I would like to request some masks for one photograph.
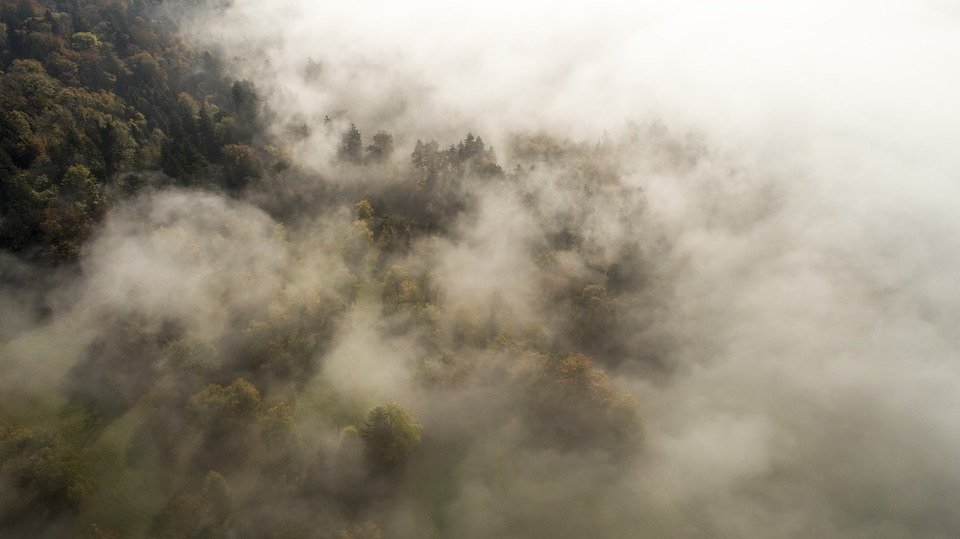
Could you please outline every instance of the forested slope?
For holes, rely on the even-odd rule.
[[[16,0],[0,7],[0,248],[4,253],[4,309],[12,313],[2,335],[3,403],[0,412],[0,531],[3,535],[217,537],[379,537],[381,527],[406,536],[500,533],[529,536],[587,535],[598,527],[628,524],[550,517],[554,495],[584,511],[610,497],[618,466],[639,456],[643,437],[636,404],[603,369],[629,356],[642,358],[653,372],[663,367],[634,312],[649,277],[628,232],[640,207],[637,190],[619,183],[620,142],[578,143],[541,134],[518,136],[506,150],[512,167],[502,167],[494,150],[473,133],[448,146],[429,139],[401,142],[383,130],[365,137],[342,111],[324,119],[277,125],[254,84],[234,78],[219,54],[193,46],[179,34],[165,4],[150,1]],[[629,144],[648,139],[647,166],[690,168],[703,153],[700,146],[637,127]],[[505,516],[521,504],[528,509],[499,521],[491,515],[464,520],[474,484],[480,480],[519,486],[503,498]],[[337,142],[332,173],[297,164],[289,149],[318,133]],[[522,211],[535,217],[527,230],[500,230],[501,211]],[[494,240],[503,233],[524,237],[524,248],[504,254]],[[522,260],[523,281],[501,271],[504,255]],[[626,228],[618,237],[597,235],[607,221]],[[525,489],[557,489],[534,505]],[[459,242],[480,247],[478,259],[457,252]],[[556,203],[558,193],[586,204]],[[22,277],[26,274],[49,275],[38,284]],[[605,470],[579,479],[580,469]]]
[[[0,131],[3,135],[0,172],[3,176],[1,248],[54,263],[75,258],[81,243],[112,201],[129,194],[146,183],[189,185],[238,190],[261,178],[265,166],[283,166],[265,152],[258,119],[260,103],[251,83],[227,79],[217,57],[189,45],[179,36],[172,21],[161,15],[163,3],[148,1],[66,2],[17,1],[4,3],[0,15],[3,78],[0,90]]]

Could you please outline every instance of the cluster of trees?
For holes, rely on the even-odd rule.
[[[80,508],[89,480],[89,471],[80,450],[67,441],[57,432],[46,432],[42,430],[4,422],[0,424],[0,460],[4,485],[0,500],[0,526],[5,530],[16,530],[37,521],[49,522],[75,514]]]
[[[393,136],[385,131],[378,131],[372,138],[372,143],[364,148],[361,133],[352,122],[342,137],[342,143],[338,155],[341,160],[355,164],[379,164],[389,161],[395,150]]]
[[[278,295],[271,304],[238,307],[224,302],[226,330],[218,340],[204,335],[194,319],[127,310],[101,312],[91,342],[51,394],[46,410],[30,416],[0,406],[0,534],[196,537],[248,536],[376,538],[381,530],[368,515],[393,497],[433,491],[453,474],[470,439],[497,436],[514,421],[523,427],[525,446],[619,457],[639,443],[642,430],[634,401],[617,390],[601,363],[622,330],[626,303],[619,297],[639,286],[627,269],[636,264],[623,253],[599,254],[577,227],[581,214],[548,219],[561,225],[546,237],[536,260],[543,311],[552,317],[542,325],[516,327],[495,298],[485,304],[449,303],[435,276],[411,248],[453,233],[458,217],[473,209],[478,186],[510,185],[529,201],[537,195],[523,188],[533,164],[505,174],[492,148],[472,133],[445,148],[435,141],[417,141],[409,157],[398,157],[393,135],[378,130],[367,143],[354,124],[343,133],[338,157],[344,171],[388,175],[396,181],[330,188],[297,215],[251,193],[279,176],[292,177],[281,143],[264,134],[265,106],[252,83],[230,79],[217,56],[191,47],[151,0],[13,0],[0,7],[0,250],[42,264],[71,263],[113,203],[148,185],[177,185],[219,191],[263,204],[274,217],[293,225],[324,205],[351,212],[349,222],[319,246],[336,256],[337,282]],[[508,426],[463,417],[472,432],[458,439],[439,436],[406,405],[390,402],[365,403],[319,383],[322,362],[354,306],[377,303],[385,333],[412,337],[418,352],[415,383],[440,395],[480,386],[496,389],[483,405],[512,420]],[[602,148],[577,147],[541,135],[515,141],[512,156],[519,162],[559,167],[580,190],[611,183]],[[310,230],[281,238],[289,253],[310,239]],[[584,271],[566,271],[558,259],[573,258]]]
[[[429,268],[389,263],[390,246],[377,241],[376,209],[362,199],[354,205],[356,223],[342,233],[359,241],[360,245],[329,237],[330,248],[343,247],[343,277],[329,288],[306,289],[258,306],[223,305],[233,328],[216,341],[205,337],[195,320],[122,311],[101,313],[93,341],[64,378],[56,398],[65,400],[40,421],[1,411],[0,450],[0,530],[14,535],[48,532],[55,521],[61,533],[107,537],[143,534],[167,537],[278,536],[293,537],[339,534],[343,537],[378,537],[379,525],[369,521],[369,511],[402,496],[419,496],[454,474],[459,462],[435,458],[439,455],[456,455],[474,437],[497,439],[501,428],[522,424],[526,445],[570,452],[609,452],[612,459],[636,446],[642,432],[634,401],[617,390],[603,370],[566,337],[539,326],[519,327],[498,316],[498,305],[448,304]],[[318,368],[350,307],[360,302],[379,302],[386,332],[417,337],[416,381],[429,391],[471,393],[476,384],[496,390],[486,413],[510,418],[510,422],[484,422],[470,414],[457,420],[472,430],[469,437],[440,437],[406,405],[389,402],[367,405],[329,388],[316,389]],[[585,325],[584,334],[602,330],[610,300],[599,285],[588,285],[571,305],[571,322]],[[318,430],[340,431],[336,440],[317,434]],[[128,499],[109,496],[122,484]],[[357,222],[367,234],[356,234]],[[356,257],[351,271],[348,253]]]
[[[442,179],[448,179],[454,175],[461,176],[465,172],[472,172],[485,177],[502,175],[503,171],[498,164],[493,149],[486,146],[481,137],[476,137],[471,133],[456,145],[450,145],[446,150],[441,150],[438,143],[434,141],[425,142],[418,140],[411,157],[414,167],[423,175],[420,184],[424,189]]]
[[[401,162],[391,171],[401,177],[402,181],[383,185],[366,185],[343,196],[352,196],[364,206],[363,212],[357,207],[358,222],[368,228],[378,246],[388,251],[397,251],[408,247],[415,238],[428,234],[449,232],[456,219],[473,204],[475,182],[503,181],[510,179],[499,165],[494,151],[484,143],[482,138],[469,133],[463,140],[444,149],[434,140],[426,142],[418,139],[407,163]],[[342,136],[338,158],[342,163],[365,166],[376,166],[391,163],[395,152],[393,136],[385,131],[378,131],[364,150],[362,133],[351,123]]]
[[[341,442],[332,446],[300,432],[297,403],[342,315],[344,300],[332,293],[311,293],[252,312],[237,310],[232,314],[249,320],[237,323],[237,332],[215,343],[179,320],[141,316],[134,312],[105,314],[95,339],[65,377],[58,393],[65,401],[33,419],[22,416],[12,401],[0,409],[0,533],[30,536],[55,530],[65,535],[194,537],[255,536],[315,537],[318,525],[362,537],[376,526],[345,522],[337,515],[352,514],[390,494],[421,441],[422,427],[408,409],[390,402],[366,409],[350,406],[319,420],[342,426]],[[138,481],[127,499],[112,499],[119,483]],[[285,506],[293,500],[306,506],[302,515]],[[117,428],[126,433],[114,440]]]
[[[179,35],[171,21],[156,15],[162,3],[147,0],[131,1],[76,2],[53,0],[16,0],[0,4],[0,207],[0,248],[54,263],[75,259],[93,224],[101,218],[112,200],[152,180],[140,171],[163,171],[162,182],[238,191],[261,180],[271,167],[284,168],[284,158],[262,137],[260,99],[252,83],[227,79],[217,57],[189,46]]]
[[[502,317],[502,305],[495,298],[483,305],[461,302],[447,307],[442,290],[434,283],[428,270],[394,266],[382,269],[378,279],[383,315],[392,321],[394,330],[399,334],[413,333],[420,336],[419,343],[424,352],[417,369],[422,383],[456,386],[473,377],[492,377],[500,383],[507,379],[514,385],[509,394],[523,396],[513,402],[515,414],[526,418],[534,439],[551,444],[578,444],[594,447],[615,448],[624,447],[624,441],[639,439],[640,425],[634,400],[616,390],[606,372],[587,354],[570,350],[592,350],[603,352],[616,340],[624,305],[601,284],[582,285],[582,279],[570,276],[560,285],[552,267],[542,267],[544,281],[556,287],[552,290],[546,283],[549,304],[562,318],[555,333],[543,326],[517,327]]]

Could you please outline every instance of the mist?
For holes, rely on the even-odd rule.
[[[717,155],[687,171],[632,172],[620,181],[642,188],[647,212],[631,232],[607,229],[598,241],[629,241],[636,247],[668,243],[646,259],[670,296],[647,330],[670,342],[666,357],[675,370],[666,379],[637,375],[629,357],[619,364],[617,382],[638,397],[650,454],[621,480],[625,494],[608,508],[634,527],[599,531],[610,536],[949,536],[959,525],[951,509],[960,493],[958,470],[957,386],[956,293],[951,277],[958,262],[957,183],[958,77],[948,67],[958,51],[956,13],[936,4],[894,3],[878,10],[861,2],[732,5],[702,2],[571,5],[376,4],[358,7],[289,1],[269,6],[237,1],[211,35],[228,50],[250,59],[242,67],[282,97],[281,116],[342,109],[360,126],[442,136],[473,128],[502,145],[512,133],[542,130],[578,140],[597,140],[604,130],[620,134],[626,121],[656,118],[674,130],[694,130]],[[473,222],[448,256],[458,271],[444,276],[453,288],[475,287],[474,279],[530,289],[522,260],[510,260],[510,242],[527,242],[528,216],[508,210],[509,198],[495,196],[497,230]],[[319,85],[299,77],[307,57],[323,64]],[[563,194],[544,180],[545,199]]]
[[[148,164],[128,168],[146,178],[135,188],[117,172],[114,198],[70,264],[52,265],[0,250],[0,391],[9,402],[0,412],[1,455],[19,455],[19,425],[54,434],[55,447],[81,447],[84,499],[61,511],[15,482],[26,464],[0,471],[0,526],[15,533],[115,536],[530,537],[953,537],[960,533],[960,353],[960,213],[960,70],[960,10],[948,2],[600,2],[338,2],[237,0],[162,4],[155,9],[189,43],[216,59],[217,73],[255,87],[257,118],[242,126],[260,167],[239,182],[200,172],[189,183]],[[191,117],[231,110],[228,101],[215,105],[216,84],[206,82],[185,107]],[[232,85],[237,126],[250,100]]]

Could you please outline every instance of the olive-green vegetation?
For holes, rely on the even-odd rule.
[[[584,192],[614,183],[603,159],[612,149],[534,136],[517,139],[509,150],[518,167],[507,174],[483,138],[471,134],[449,147],[420,139],[405,149],[385,130],[366,138],[353,123],[339,134],[335,165],[345,175],[382,179],[338,184],[292,165],[282,142],[267,134],[268,108],[252,82],[231,79],[219,55],[192,47],[163,13],[163,2],[147,0],[14,0],[0,4],[0,251],[42,272],[78,266],[101,228],[106,230],[116,208],[149,192],[213,193],[257,207],[277,226],[266,232],[240,217],[195,229],[171,219],[133,237],[132,245],[177,246],[155,260],[214,282],[216,308],[203,313],[143,307],[144,303],[94,302],[79,357],[65,369],[58,383],[38,393],[5,388],[0,413],[0,536],[197,537],[381,537],[383,508],[401,498],[425,512],[435,535],[446,535],[452,508],[442,502],[469,461],[498,460],[477,449],[496,439],[516,454],[545,452],[616,462],[639,452],[642,436],[636,403],[614,384],[601,359],[613,356],[629,304],[620,298],[640,288],[631,252],[600,252],[577,227],[577,215],[560,216],[529,255],[538,299],[546,315],[539,324],[521,324],[505,314],[501,299],[451,301],[429,262],[438,245],[457,234],[457,221],[477,208],[479,189],[509,187],[530,198],[520,186],[539,166],[556,168],[565,181]],[[353,394],[324,377],[322,366],[339,338],[351,334],[354,313],[372,312],[378,321],[366,334],[401,339],[410,347],[408,403]],[[259,270],[251,259],[277,266]],[[304,279],[305,267],[323,278]]]
[[[75,258],[85,238],[113,201],[150,183],[194,185],[238,191],[261,180],[268,166],[282,166],[265,148],[258,120],[261,104],[252,83],[227,79],[217,57],[185,44],[170,20],[155,16],[163,2],[109,0],[105,2],[17,0],[0,5],[0,33],[3,45],[0,57],[0,124],[0,248],[54,263]]]

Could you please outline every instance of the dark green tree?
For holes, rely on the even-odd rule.
[[[360,437],[364,444],[368,461],[372,469],[379,471],[388,471],[393,470],[403,463],[420,443],[422,428],[408,411],[399,405],[392,403],[375,407],[369,412],[365,420],[358,429]]]
[[[373,137],[373,143],[366,147],[369,161],[373,163],[381,163],[389,160],[394,151],[394,144],[393,135],[381,130],[376,133]]]
[[[361,163],[363,148],[361,135],[359,131],[352,122],[349,127],[343,134],[339,155],[342,160],[356,164]]]

